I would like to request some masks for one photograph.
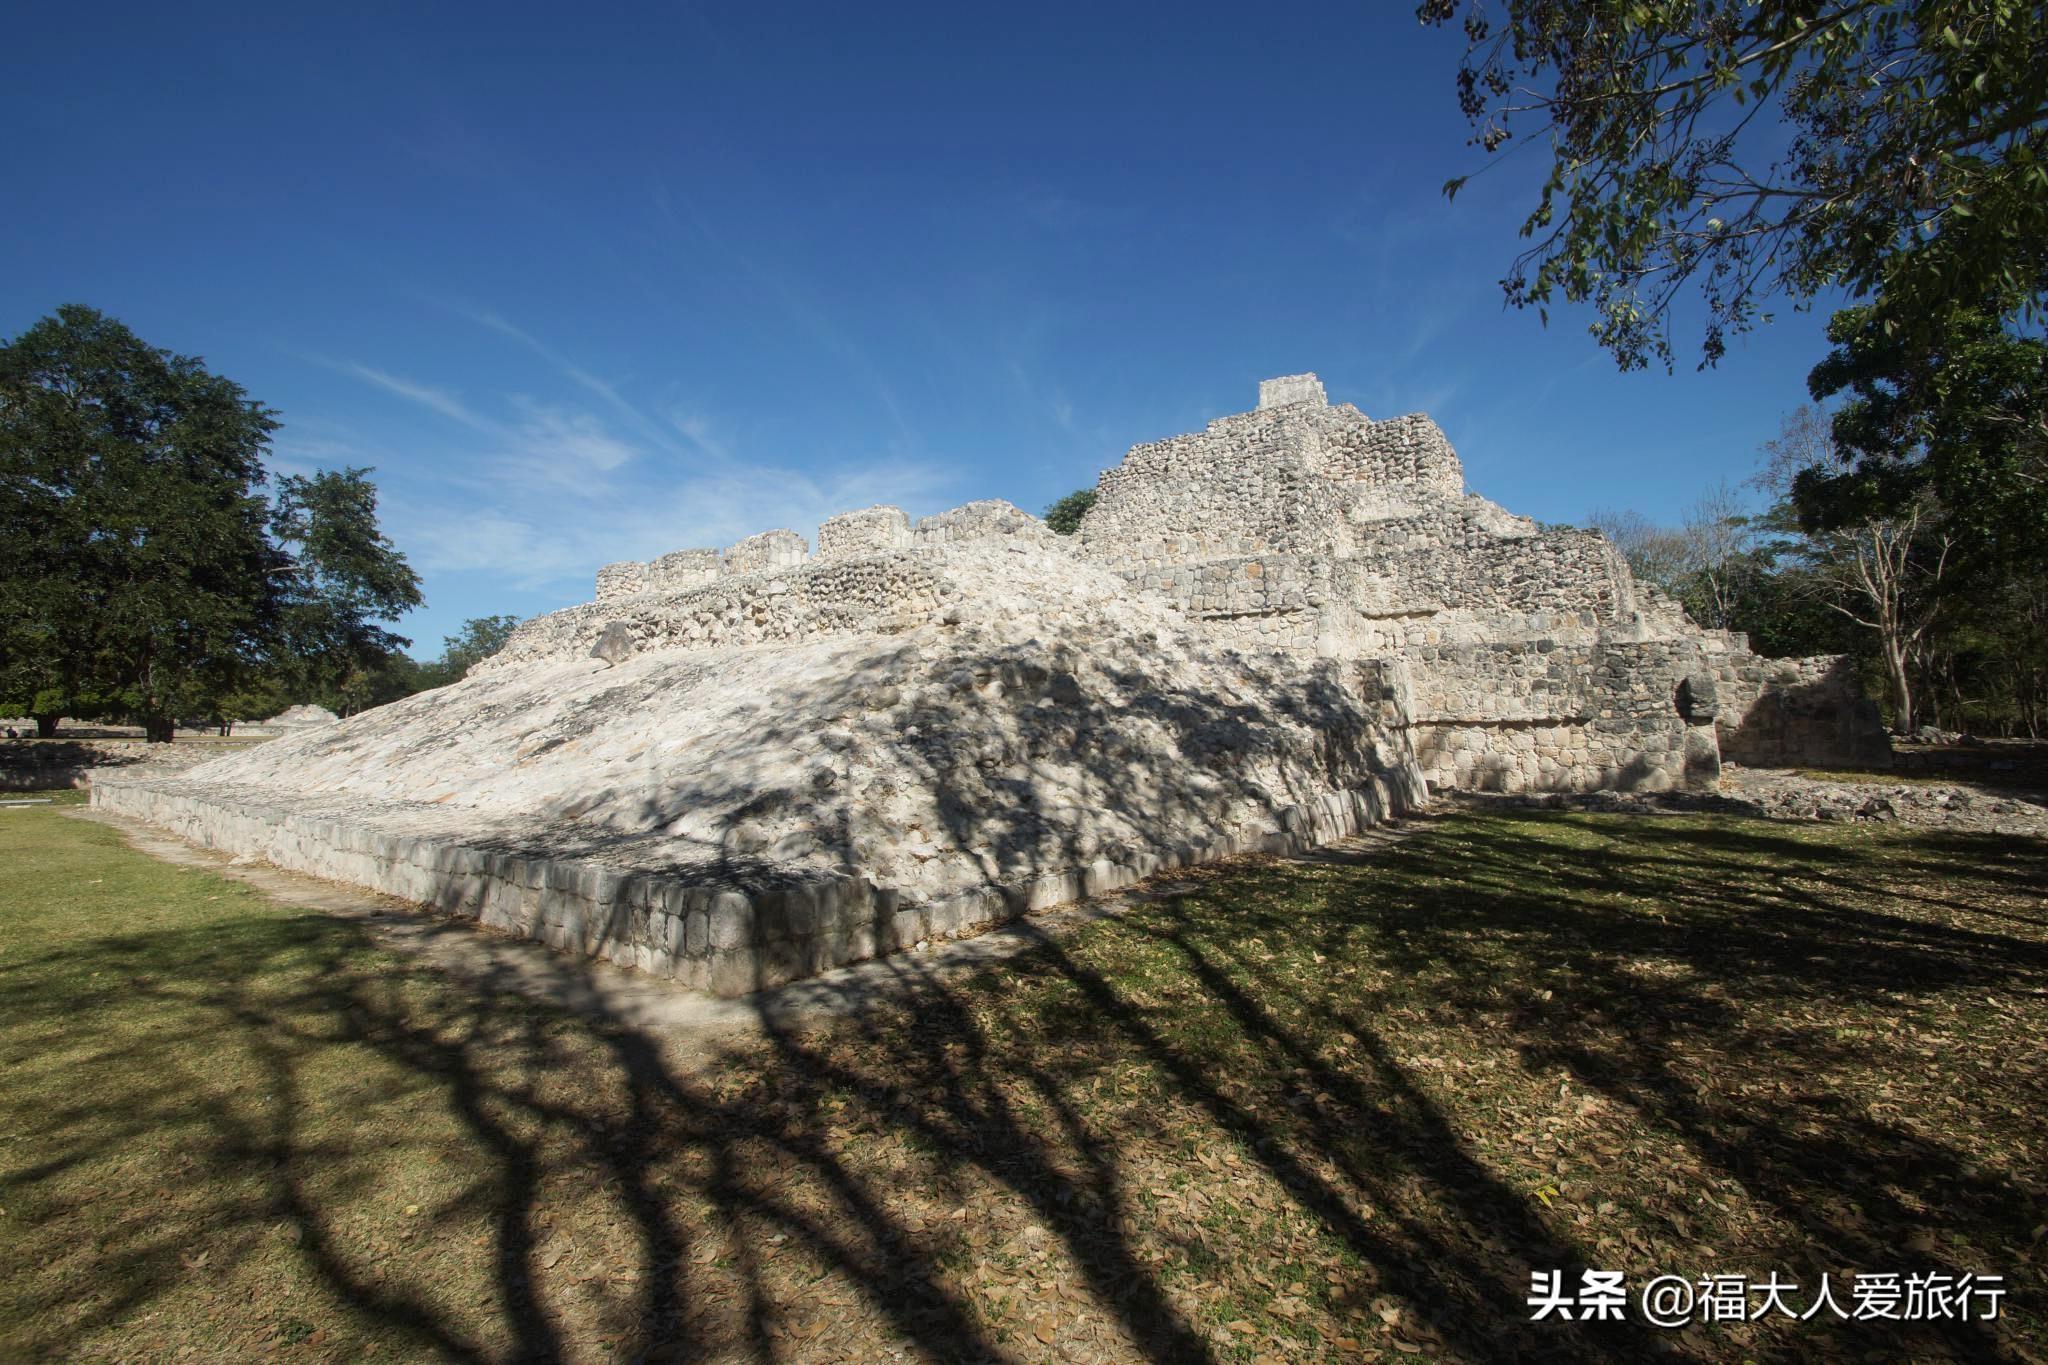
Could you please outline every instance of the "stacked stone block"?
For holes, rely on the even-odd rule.
[[[1338,420],[1327,423],[1319,450],[1318,472],[1337,482],[1400,487],[1420,495],[1456,499],[1464,493],[1462,464],[1442,430],[1426,414],[1416,413],[1377,422]],[[1338,415],[1357,410],[1339,409]]]
[[[942,560],[907,554],[876,553],[804,560],[782,572],[720,577],[701,587],[672,593],[650,592],[573,607],[524,623],[485,666],[494,668],[544,660],[586,657],[609,625],[624,624],[638,650],[730,648],[803,641],[837,635],[897,632],[934,617],[955,593]]]
[[[968,936],[1037,909],[1122,889],[1155,874],[1246,853],[1296,853],[1382,823],[1425,799],[1419,781],[1391,771],[1277,810],[1272,828],[1099,857],[1080,866],[981,886],[940,898],[915,899],[850,873],[816,873],[735,881],[707,875],[666,875],[590,859],[568,859],[465,843],[457,832],[423,838],[405,813],[336,815],[298,810],[250,798],[237,789],[102,775],[94,779],[93,804],[173,832],[194,845],[262,858],[275,866],[368,888],[555,947],[724,996],[742,995],[932,940]]]
[[[1034,543],[1051,544],[1057,539],[1040,520],[1007,501],[992,499],[972,502],[949,511],[920,519],[914,529],[913,543],[919,549],[931,549],[953,544],[1021,538]]]
[[[1308,403],[1318,407],[1327,405],[1326,391],[1319,378],[1313,373],[1298,374],[1260,381],[1258,393],[1258,408],[1262,410],[1302,403]]]
[[[714,582],[722,573],[721,556],[716,549],[684,549],[662,555],[649,564],[646,578],[648,591],[663,592],[682,592]]]
[[[819,556],[852,554],[908,549],[912,547],[913,539],[909,519],[899,507],[882,505],[830,517],[820,525],[818,550]]]
[[[647,564],[629,561],[605,565],[598,570],[596,577],[596,597],[599,602],[608,602],[640,594],[647,589]]]
[[[808,559],[809,549],[807,542],[795,532],[787,529],[776,529],[749,536],[727,548],[722,557],[721,570],[727,576],[744,575],[796,567]]]

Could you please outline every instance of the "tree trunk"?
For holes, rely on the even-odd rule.
[[[145,738],[150,743],[169,743],[174,741],[175,722],[171,717],[157,716],[144,717]]]
[[[1894,694],[1895,710],[1895,728],[1902,734],[1910,736],[1916,727],[1912,691],[1907,663],[1903,649],[1893,646],[1886,649],[1886,658]]]
[[[33,718],[36,723],[38,738],[49,739],[56,738],[58,733],[58,726],[62,716],[55,714],[36,714]]]

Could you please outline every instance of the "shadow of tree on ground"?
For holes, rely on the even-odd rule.
[[[2047,846],[2002,840],[1685,818],[1462,814],[1376,853],[1237,863],[1155,883],[1140,909],[961,982],[897,958],[900,993],[830,1027],[799,1031],[763,1012],[758,1034],[671,1040],[558,1013],[489,983],[459,986],[377,950],[352,925],[279,911],[233,883],[149,864],[102,830],[37,814],[39,837],[6,848],[32,866],[0,965],[0,1217],[21,1254],[0,1298],[0,1354],[228,1357],[270,1352],[334,1359],[1099,1359],[1884,1357],[2022,1359],[2048,1351],[2035,1298],[2046,1212]],[[1804,1286],[1859,1270],[2005,1274],[2007,1317],[1990,1325],[1759,1321],[1659,1332],[1640,1322],[1530,1322],[1531,1272],[1589,1268],[1652,1274],[1778,1273]]]

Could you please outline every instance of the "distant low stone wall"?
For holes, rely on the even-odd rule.
[[[1007,501],[992,499],[972,502],[946,512],[919,519],[914,529],[912,541],[919,548],[933,548],[953,544],[1019,537],[1035,543],[1052,544],[1058,539],[1042,521]]]
[[[838,634],[895,632],[933,617],[951,595],[941,561],[900,552],[807,560],[781,574],[722,577],[703,587],[671,594],[650,593],[580,605],[530,620],[515,631],[501,651],[479,666],[493,668],[541,659],[569,659],[586,657],[608,625],[623,624],[636,650],[716,647],[798,641]]]
[[[727,549],[722,556],[721,569],[725,575],[735,576],[796,567],[804,563],[809,553],[807,542],[793,530],[777,529],[746,537]]]
[[[1863,694],[1852,660],[1846,656],[1817,656],[1789,659],[1765,659],[1743,650],[1729,654],[1721,670],[1721,707],[1717,725],[1722,755],[1731,761],[1756,767],[1809,766],[1883,770],[1893,766],[1893,752],[1876,703]]]
[[[151,743],[138,739],[0,739],[0,791],[43,791],[79,788],[88,785],[88,774],[95,769],[146,765],[154,772],[177,772],[247,746],[245,741],[219,741],[203,738],[185,738],[169,744]]]
[[[855,554],[910,548],[914,542],[908,516],[897,506],[883,505],[840,514],[828,519],[820,525],[818,551],[819,556]]]
[[[596,601],[603,603],[638,595],[648,589],[648,565],[640,562],[626,561],[604,565],[597,572],[595,582]]]
[[[1681,703],[1680,684],[1702,670],[1702,653],[1692,640],[1562,645],[1548,641],[1426,647],[1405,652],[1411,687],[1411,734],[1418,760],[1432,785],[1495,791],[1663,790],[1712,784],[1720,770],[1709,711],[1691,712]]]
[[[646,566],[645,584],[648,591],[684,591],[710,583],[719,577],[723,571],[720,554],[716,549],[700,548],[678,550],[662,555]]]
[[[1021,538],[1039,544],[1061,544],[1043,522],[1004,500],[982,500],[924,518],[913,527],[900,507],[882,505],[835,515],[820,524],[818,557],[827,558],[939,549],[952,545]],[[646,563],[627,561],[604,565],[596,575],[595,603],[609,605],[646,594],[669,595],[688,592],[722,579],[781,573],[803,566],[812,559],[807,542],[793,530],[777,529],[747,537],[725,549],[681,549]]]

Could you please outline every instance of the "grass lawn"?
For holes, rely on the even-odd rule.
[[[2041,1276],[2048,1240],[2048,844],[1972,836],[1728,819],[1456,814],[1368,860],[1249,863],[1189,876],[1141,910],[908,1005],[817,1032],[676,1047],[437,977],[342,921],[280,908],[232,880],[134,854],[113,830],[42,807],[0,813],[0,1359],[889,1359],[1642,1359],[2048,1359]],[[1848,1307],[1847,1271],[2004,1275],[2006,1317],[1988,1325],[1760,1321],[1653,1330],[1630,1299],[1625,1323],[1530,1322],[1531,1272],[1593,1267],[1650,1275],[1777,1274],[1809,1291],[1825,1272]]]

